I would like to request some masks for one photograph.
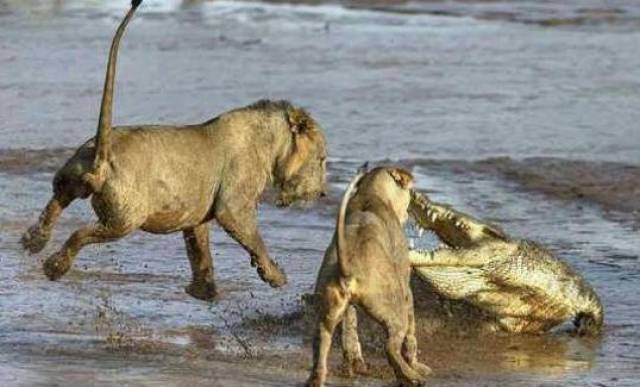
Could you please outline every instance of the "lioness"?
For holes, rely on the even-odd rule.
[[[137,229],[160,234],[182,231],[194,278],[185,291],[197,299],[210,300],[216,295],[211,254],[209,250],[208,222],[215,219],[248,253],[261,278],[275,288],[286,284],[286,276],[269,256],[257,227],[256,212],[259,197],[269,182],[279,189],[279,205],[286,206],[299,199],[313,200],[326,192],[326,147],[323,131],[305,111],[285,101],[260,101],[246,107],[230,111],[201,124],[182,126],[163,126],[153,125],[117,127],[112,131],[113,86],[119,42],[126,26],[141,1],[135,0],[114,36],[109,56],[96,137],[83,144],[55,175],[53,182],[53,195],[37,222],[23,235],[22,244],[30,253],[37,253],[43,249],[60,214],[74,199],[91,197],[91,203],[99,222],[76,230],[59,251],[50,256],[44,263],[44,272],[53,281],[67,272],[80,249],[89,244],[117,240]]]
[[[318,276],[315,292],[318,299],[319,317],[318,327],[313,342],[313,370],[307,382],[307,386],[323,386],[327,370],[327,359],[335,326],[343,319],[355,329],[355,311],[350,304],[360,305],[371,317],[384,326],[387,333],[386,355],[402,385],[420,385],[431,371],[428,367],[418,362],[412,294],[409,283],[411,269],[408,257],[408,248],[403,226],[408,217],[408,209],[413,178],[409,172],[398,168],[378,167],[365,174],[360,174],[350,183],[342,199],[333,240],[326,252]]]

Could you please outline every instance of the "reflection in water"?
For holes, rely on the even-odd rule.
[[[483,373],[519,372],[539,374],[550,376],[572,375],[588,371],[593,365],[600,347],[600,342],[596,339],[591,340],[572,337],[565,334],[535,335],[494,335],[490,334],[474,336],[450,336],[445,334],[421,338],[420,345],[428,359],[443,368],[451,371],[465,369]]]
[[[516,337],[510,338],[509,343],[505,350],[501,364],[502,368],[519,371],[531,371],[554,375],[561,375],[583,371],[590,369],[599,349],[599,340],[581,339],[552,335],[536,337]]]

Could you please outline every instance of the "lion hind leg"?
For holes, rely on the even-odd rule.
[[[89,244],[102,243],[120,239],[138,227],[116,227],[106,226],[97,222],[96,224],[82,227],[74,232],[67,240],[61,249],[49,257],[44,263],[43,268],[46,275],[50,280],[57,280],[69,270],[74,260],[81,248]]]
[[[40,214],[38,221],[34,224],[22,235],[21,242],[23,248],[33,255],[43,250],[50,238],[52,230],[59,217],[65,208],[71,203],[74,198],[67,195],[59,194],[54,194]]]

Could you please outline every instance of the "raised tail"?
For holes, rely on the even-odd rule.
[[[336,234],[337,232],[336,245],[338,266],[343,277],[348,277],[351,275],[350,266],[350,255],[346,246],[346,240],[344,227],[345,225],[346,210],[354,190],[360,179],[364,176],[364,172],[361,171],[355,176],[349,184],[343,196],[340,207],[336,223]]]
[[[83,179],[90,184],[94,192],[99,191],[104,181],[104,172],[108,159],[111,148],[112,114],[114,86],[114,81],[118,51],[120,41],[123,34],[137,7],[141,4],[142,0],[131,0],[131,7],[120,24],[113,38],[108,60],[100,112],[96,137],[96,151],[92,173],[88,173],[83,176]]]

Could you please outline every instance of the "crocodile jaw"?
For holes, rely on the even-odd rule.
[[[411,200],[410,211],[418,227],[418,234],[421,235],[423,229],[435,232],[440,240],[446,244],[449,248],[468,248],[476,246],[482,241],[490,239],[499,239],[506,240],[506,236],[496,228],[486,224],[468,215],[453,209],[449,206],[431,201],[426,196],[415,191],[411,192]]]

